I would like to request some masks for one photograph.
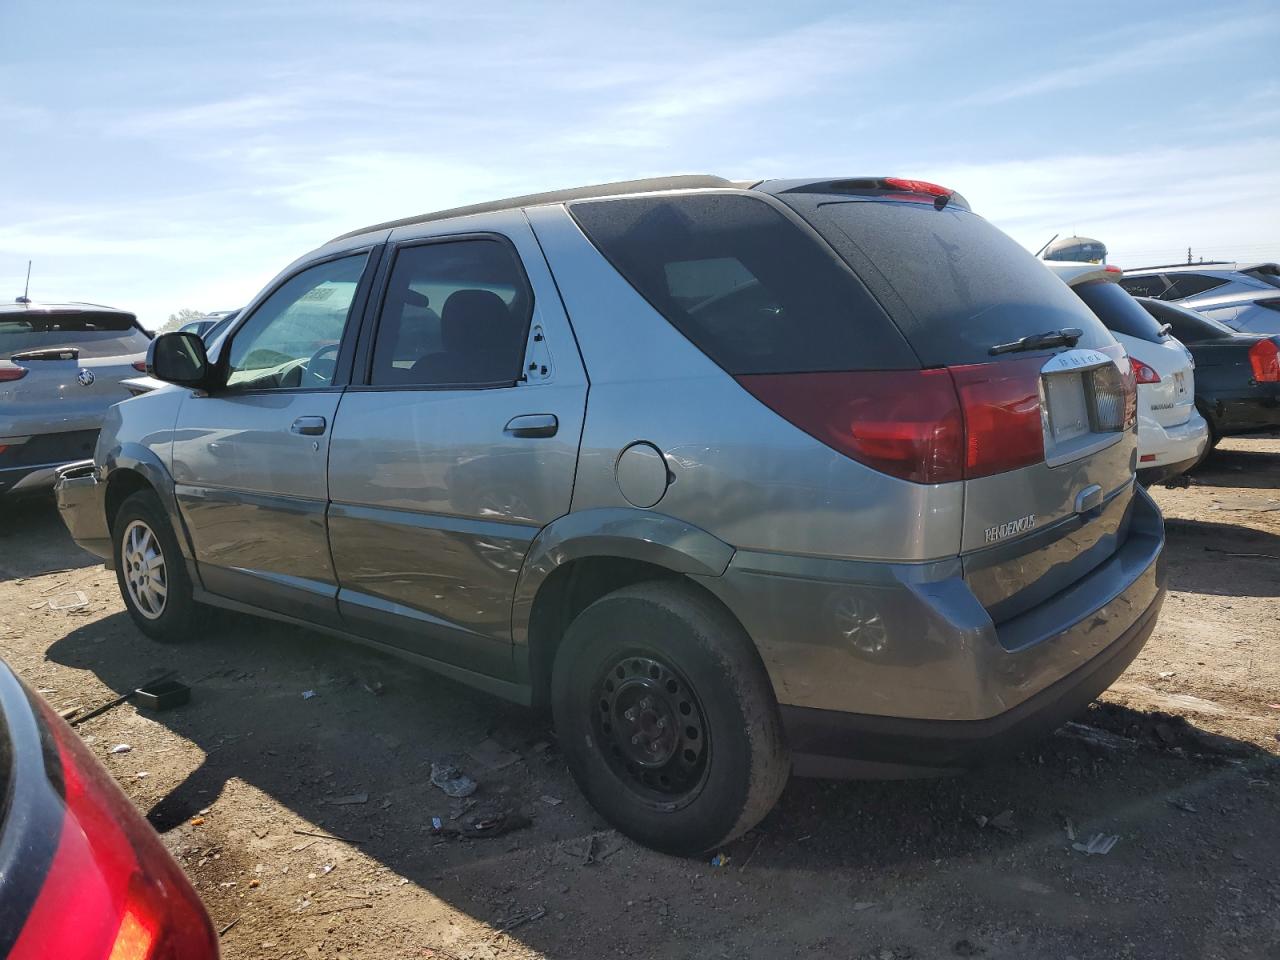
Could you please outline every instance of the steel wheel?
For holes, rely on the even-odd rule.
[[[164,614],[169,586],[164,554],[159,541],[152,529],[143,520],[133,520],[124,531],[121,548],[121,558],[125,583],[131,600],[139,613],[148,620],[157,620]]]
[[[660,809],[676,809],[695,798],[705,781],[710,751],[708,731],[700,701],[687,681],[664,661],[648,655],[631,655],[615,661],[596,682],[592,702],[596,744],[611,770],[644,801]]]

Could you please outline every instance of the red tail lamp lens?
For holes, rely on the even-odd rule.
[[[140,360],[138,361],[134,361],[131,365],[135,370],[142,373],[146,373],[147,369],[146,360]]]
[[[741,385],[782,417],[830,447],[881,472],[918,483],[941,483],[990,475],[1038,462],[1044,458],[1038,375],[1044,358],[928,370],[739,376]]]
[[[41,700],[36,703],[42,725],[52,733],[61,767],[65,809],[58,845],[39,893],[7,960],[47,960],[55,957],[100,960],[217,960],[218,942],[203,907],[189,882],[148,825],[71,730]]]
[[[888,177],[882,181],[889,187],[911,193],[925,194],[932,197],[947,197],[952,195],[954,191],[931,182],[915,179]]]
[[[1157,371],[1150,366],[1134,357],[1129,357],[1137,384],[1153,384],[1160,383],[1161,379]]]
[[[965,418],[965,478],[974,478],[1005,472],[1044,460],[1044,441],[1039,382],[1043,358],[1028,358],[1016,361],[951,367],[950,371],[955,380]]]
[[[1248,351],[1255,381],[1260,382],[1275,382],[1280,381],[1280,348],[1275,337],[1259,341]]]

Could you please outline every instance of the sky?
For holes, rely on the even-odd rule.
[[[0,0],[0,300],[20,295],[30,258],[32,299],[94,301],[133,310],[153,329],[178,309],[219,310],[241,306],[290,261],[336,235],[377,221],[529,192],[653,175],[711,173],[732,178],[892,175],[929,179],[961,191],[977,211],[1033,251],[1056,233],[1098,237],[1122,267],[1204,258],[1280,260],[1280,3],[1127,2],[1110,4],[924,3],[575,3],[224,0],[209,3]]]

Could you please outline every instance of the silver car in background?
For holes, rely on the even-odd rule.
[[[1243,334],[1280,334],[1280,263],[1252,263],[1216,262],[1212,263],[1184,264],[1126,270],[1120,283],[1130,294],[1180,304],[1212,318]]]
[[[950,773],[1052,728],[1082,708],[1126,669],[1152,631],[1165,592],[1163,521],[1135,479],[1136,382],[1125,351],[1076,295],[950,189],[897,178],[741,182],[680,176],[537,195],[385,223],[339,237],[288,266],[211,345],[189,332],[157,337],[147,358],[150,374],[170,384],[112,408],[92,462],[64,470],[58,504],[75,539],[114,567],[129,614],[148,636],[175,642],[199,627],[203,603],[322,628],[399,654],[491,693],[551,711],[570,771],[601,814],[636,840],[675,853],[705,852],[743,833],[770,811],[790,774],[887,777]]]
[[[132,313],[98,305],[79,303],[53,304],[21,302],[0,305],[0,495],[52,488],[57,467],[92,455],[102,421],[109,406],[131,395],[122,382],[145,371],[145,357],[151,338]]]

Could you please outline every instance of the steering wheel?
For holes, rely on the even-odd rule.
[[[333,343],[324,345],[314,352],[304,367],[305,377],[313,381],[315,385],[327,386],[332,382],[336,368],[336,357],[340,344]],[[335,354],[327,363],[325,367],[317,368],[317,364],[325,353]]]

